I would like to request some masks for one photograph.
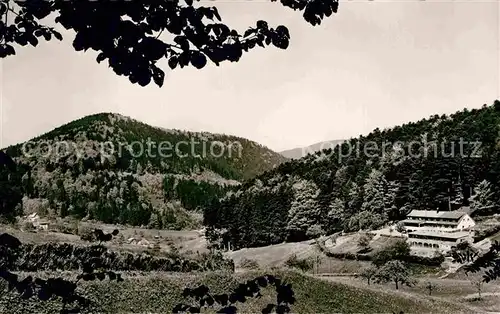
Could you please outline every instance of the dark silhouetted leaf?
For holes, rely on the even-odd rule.
[[[61,34],[58,32],[54,30],[52,30],[52,33],[57,40],[62,41],[63,38]]]
[[[201,53],[197,52],[193,52],[191,56],[191,64],[198,69],[202,69],[207,63],[206,56]]]

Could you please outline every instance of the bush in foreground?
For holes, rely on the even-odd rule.
[[[167,257],[159,257],[148,254],[137,254],[126,252],[120,252],[108,250],[105,246],[100,245],[82,246],[78,246],[66,243],[45,243],[40,245],[34,244],[21,244],[16,248],[11,250],[8,258],[5,262],[7,267],[12,270],[19,271],[67,270],[79,270],[82,262],[86,261],[93,258],[101,258],[106,268],[118,271],[158,271],[179,272],[202,271],[225,270],[234,271],[234,264],[232,260],[225,259],[221,253],[210,253],[201,254],[196,258],[189,258],[178,255],[174,255]]]
[[[254,270],[259,268],[259,265],[257,261],[252,259],[245,258],[243,259],[242,259],[239,266],[242,268],[248,269],[252,269]]]
[[[219,308],[218,313],[236,313],[238,309],[236,308],[237,303],[243,303],[252,298],[258,298],[262,297],[261,289],[271,286],[275,288],[276,294],[276,302],[267,304],[261,311],[264,314],[275,312],[277,314],[289,313],[291,309],[290,306],[296,302],[291,284],[282,283],[282,280],[271,275],[263,275],[240,284],[233,291],[227,294],[222,294],[212,295],[209,288],[203,284],[194,289],[186,288],[183,292],[183,296],[194,300],[191,305],[183,303],[179,303],[172,311],[174,313],[200,313],[201,309],[208,308],[214,309]]]
[[[314,262],[312,260],[306,259],[300,259],[295,255],[297,254],[293,254],[285,263],[286,266],[292,268],[298,269],[305,272],[312,270],[314,266]]]

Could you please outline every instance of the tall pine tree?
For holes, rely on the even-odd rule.
[[[301,241],[307,239],[307,232],[310,227],[319,223],[321,218],[321,210],[317,201],[319,190],[313,182],[305,180],[301,180],[293,185],[294,194],[294,198],[291,204],[288,216],[288,223],[286,228],[288,233],[288,239],[291,241]]]
[[[387,182],[381,172],[373,168],[368,177],[364,186],[364,196],[363,203],[361,208],[363,212],[364,211],[379,213],[384,213],[386,205],[385,202],[385,189],[387,185]]]
[[[477,210],[481,210],[481,208],[497,205],[496,204],[493,191],[492,186],[490,182],[486,180],[482,180],[479,184],[474,190],[475,194],[471,197],[471,207]]]

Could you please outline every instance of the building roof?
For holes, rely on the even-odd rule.
[[[469,236],[471,234],[468,232],[463,231],[457,232],[441,232],[421,231],[417,231],[409,233],[410,235],[425,236],[437,237],[441,238],[454,239],[458,239]]]
[[[409,217],[415,217],[430,218],[459,219],[465,215],[466,215],[466,212],[462,211],[439,211],[439,212],[435,210],[412,210],[408,216]]]
[[[463,212],[470,215],[471,214],[476,210],[474,209],[469,206],[463,206],[458,209],[457,210],[457,211],[462,212]]]
[[[416,223],[422,225],[443,225],[456,226],[458,225],[458,221],[451,222],[445,221],[426,221],[413,219],[409,218],[411,219],[406,219],[401,222],[406,223]]]

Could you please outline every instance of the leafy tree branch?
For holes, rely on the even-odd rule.
[[[40,38],[49,41],[53,37],[62,41],[62,35],[53,28],[44,25],[40,22],[55,13],[55,22],[76,33],[73,43],[75,51],[86,51],[90,48],[98,53],[96,62],[108,60],[108,64],[117,75],[129,77],[130,82],[145,86],[152,82],[161,87],[164,81],[165,73],[158,65],[158,61],[165,59],[170,69],[191,65],[198,69],[204,68],[208,60],[218,66],[222,61],[238,62],[243,54],[258,46],[263,47],[271,45],[285,50],[289,45],[290,35],[286,26],[270,27],[266,21],[258,20],[254,27],[250,27],[242,34],[223,23],[217,7],[195,6],[193,0],[127,1],[77,1],[55,0],[26,0],[20,1],[0,0],[0,15],[5,16],[0,23],[0,58],[15,55],[16,51],[12,44],[37,46]],[[302,11],[304,20],[314,26],[320,24],[323,19],[337,12],[339,0],[280,0],[283,6],[296,10]],[[166,32],[173,36],[171,43],[160,39],[160,35]],[[13,23],[9,23],[8,14],[15,15]]]

